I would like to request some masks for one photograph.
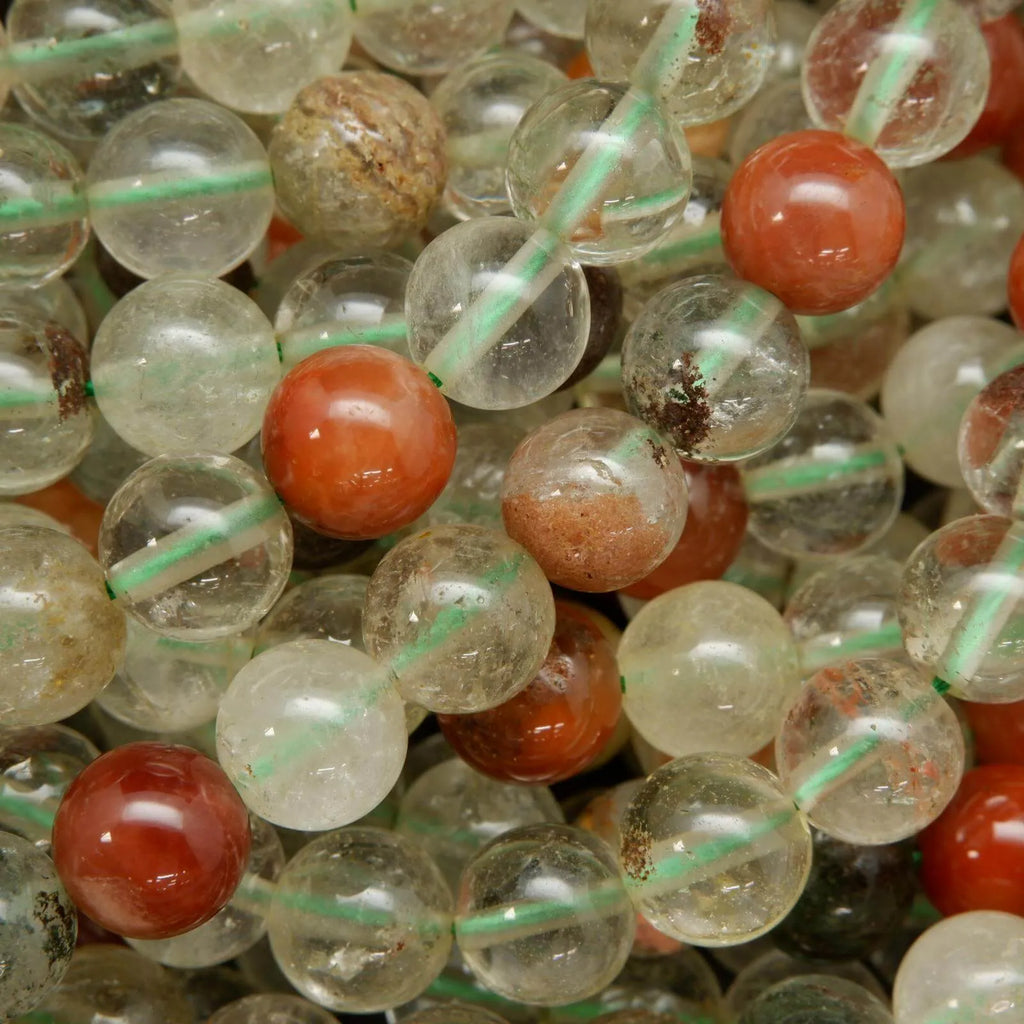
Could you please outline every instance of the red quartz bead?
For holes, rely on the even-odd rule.
[[[723,465],[711,466],[683,461],[683,465],[689,492],[689,500],[686,523],[681,538],[666,560],[648,576],[624,589],[624,594],[644,600],[651,599],[676,587],[696,581],[719,579],[735,558],[743,541],[748,515],[748,507],[740,475],[734,467]]]
[[[1024,700],[1002,704],[986,704],[963,701],[959,703],[966,716],[971,730],[976,761],[981,764],[1024,764]]]
[[[941,816],[918,837],[922,855],[921,880],[928,898],[945,915],[975,910],[998,910],[1020,915],[1024,914],[1024,765],[987,765],[973,769],[965,775],[955,796]]]
[[[376,538],[395,531],[417,519],[436,500],[450,476],[456,449],[456,431],[448,404],[421,369],[393,352],[370,346],[353,345],[324,350],[299,363],[281,381],[269,400],[262,431],[263,461],[269,480],[293,516],[323,534],[349,540]]]
[[[1007,288],[1009,308],[1014,322],[1018,328],[1024,330],[1024,236],[1021,237],[1015,248],[1011,257],[1008,274]]]
[[[838,133],[810,130],[783,135],[758,148],[738,167],[726,191],[721,218],[722,243],[728,258],[737,275],[775,294],[794,314],[821,315],[839,312],[864,300],[882,283],[895,266],[902,248],[905,226],[905,209],[901,191],[890,170],[872,150]]]
[[[81,772],[66,791],[54,820],[52,848],[56,870],[75,904],[98,924],[122,936],[145,939],[167,938],[191,930],[216,914],[229,901],[245,871],[251,846],[248,811],[224,772],[215,762],[191,748],[142,741],[122,746],[96,759]]]
[[[504,782],[550,784],[570,777],[585,768],[601,751],[614,732],[621,710],[621,690],[614,652],[602,629],[579,606],[556,600],[556,627],[549,653],[537,676],[517,696],[493,709],[473,714],[437,716],[443,735],[459,755],[476,770]]]

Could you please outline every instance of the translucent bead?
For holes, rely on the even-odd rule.
[[[480,409],[508,409],[527,405],[552,393],[571,373],[585,352],[590,324],[589,297],[583,273],[569,251],[554,236],[510,217],[478,218],[453,227],[433,240],[417,259],[408,286],[405,305],[412,357],[434,376],[441,391],[454,400]]]
[[[615,591],[644,577],[665,559],[679,539],[686,518],[687,490],[682,466],[658,434],[641,421],[617,410],[596,408],[569,411],[532,432],[519,444],[506,470],[502,491],[502,514],[508,534],[528,549],[553,583],[581,591]]]
[[[254,815],[249,815],[252,840],[245,873],[231,901],[210,919],[198,927],[173,938],[163,939],[128,939],[129,946],[149,959],[173,968],[203,968],[228,961],[240,955],[257,943],[267,931],[266,916],[269,912],[269,891],[284,869],[286,858],[280,839],[272,826]]]
[[[294,279],[280,301],[274,321],[284,367],[289,369],[305,358],[323,349],[342,344],[363,344],[384,347],[408,358],[404,307],[405,293],[412,267],[408,260],[391,253],[379,253],[369,256],[351,256],[318,261]]]
[[[842,131],[874,148],[892,168],[924,164],[951,150],[967,135],[983,108],[989,82],[988,52],[979,28],[964,6],[954,0],[906,3],[897,0],[841,0],[821,18],[808,44],[801,76],[806,107],[816,125],[827,130]]]
[[[893,1006],[898,1024],[925,1024],[944,1019],[982,1024],[989,1022],[1014,1022],[1024,1019],[1024,987],[1021,982],[1020,965],[1024,950],[1024,919],[1012,914],[992,911],[976,911],[956,915],[940,921],[927,929],[907,951],[896,975],[893,993]]]
[[[797,650],[778,612],[756,593],[725,581],[706,581],[677,588],[647,603],[626,627],[617,653],[624,688],[623,709],[636,730],[658,749],[675,756],[713,750],[743,755],[754,754],[774,736],[781,715],[799,688],[800,678]]]
[[[773,33],[766,6],[751,0],[718,0],[705,4],[680,4],[665,0],[591,0],[587,13],[585,43],[596,76],[609,81],[627,81],[656,94],[676,121],[682,124],[702,124],[725,117],[741,108],[762,86],[771,57]]]
[[[1014,248],[1024,230],[1024,185],[1013,173],[991,159],[979,156],[962,161],[931,164],[908,171],[902,183],[907,207],[907,236],[898,271],[900,284],[913,311],[927,320],[962,315],[994,316],[1005,309],[1007,300],[1007,267]]]
[[[324,1007],[362,1014],[382,1010],[409,1001],[421,993],[441,972],[452,944],[452,895],[438,867],[421,847],[407,837],[379,829],[353,828],[332,832],[309,843],[289,862],[281,876],[272,901],[269,930],[274,957],[290,982],[303,994]]]
[[[562,812],[547,786],[525,786],[500,782],[479,773],[458,759],[449,759],[427,770],[410,787],[401,800],[395,830],[422,845],[438,865],[453,891],[457,891],[461,873],[474,854],[491,840],[517,827],[548,822],[560,823],[565,819]]]
[[[809,675],[828,665],[848,660],[852,657],[882,657],[899,660],[904,657],[901,631],[896,611],[902,568],[901,563],[889,557],[867,554],[829,564],[810,575],[790,597],[785,610],[784,618],[797,644],[803,673]]]
[[[447,1003],[418,1011],[402,1019],[402,1024],[508,1024],[504,1018],[482,1007],[465,1004]]]
[[[296,995],[277,993],[262,993],[244,997],[220,1007],[209,1019],[208,1024],[302,1024],[335,1024],[337,1018],[325,1009]]]
[[[999,515],[1024,517],[1024,491],[1021,484],[1024,479],[1024,367],[1016,367],[999,376],[984,387],[969,405],[961,422],[958,447],[959,461],[964,480],[974,499],[983,510]]]
[[[527,54],[511,51],[482,54],[448,74],[431,95],[431,101],[444,124],[449,168],[445,191],[445,204],[458,219],[506,213],[510,208],[505,179],[509,142],[516,127],[529,107],[566,81],[565,75],[552,64]]]
[[[220,700],[235,674],[251,657],[253,646],[252,631],[203,642],[187,642],[155,632],[134,619],[129,619],[127,645],[124,662],[111,681],[96,698],[97,703],[112,716],[139,730],[161,733],[185,732],[210,722],[216,717]]]
[[[899,615],[908,654],[923,671],[937,675],[952,688],[955,695],[971,701],[1003,703],[1024,699],[1024,642],[1021,631],[1024,620],[1024,606],[1019,587],[1020,566],[1024,557],[1024,523],[989,514],[960,518],[930,535],[912,554],[905,565],[899,597]]]
[[[37,287],[58,277],[78,258],[89,236],[89,223],[82,170],[74,156],[61,145],[41,132],[25,126],[6,122],[0,125],[0,287]]]
[[[84,344],[60,324],[30,308],[13,304],[0,309],[0,495],[18,495],[41,489],[67,475],[82,458],[93,436],[93,423],[86,395],[89,357]]]
[[[623,819],[620,856],[626,883],[637,909],[661,931],[681,941],[704,946],[723,946],[747,942],[767,932],[789,912],[801,893],[811,865],[811,836],[806,822],[770,771],[753,762],[727,754],[707,753],[676,759],[650,775],[630,804]]]
[[[560,825],[536,825],[519,828],[497,838],[477,854],[466,868],[460,884],[455,925],[457,946],[474,974],[491,990],[509,999],[536,1005],[560,1005],[598,993],[618,974],[631,951],[636,916],[617,869],[612,851],[603,841],[584,831]]]
[[[732,119],[728,152],[730,163],[736,168],[760,146],[782,135],[815,127],[807,114],[800,86],[799,79],[785,78],[768,84]]]
[[[202,92],[222,105],[252,114],[276,114],[285,111],[298,89],[316,78],[337,71],[345,60],[351,38],[353,18],[348,3],[325,3],[314,0],[286,0],[257,7],[232,0],[173,0],[172,7],[178,31],[179,51],[183,69]]]
[[[356,251],[393,246],[422,228],[443,190],[446,167],[443,125],[428,100],[412,86],[396,76],[373,71],[353,71],[320,78],[301,90],[272,131],[269,147],[277,201],[287,220],[308,237],[328,240],[336,248],[357,247]],[[392,21],[405,23],[411,12],[406,6],[401,17]],[[360,25],[369,20],[364,8],[360,7]]]
[[[783,785],[815,826],[838,839],[868,845],[898,841],[916,833],[938,816],[956,791],[964,768],[964,737],[952,709],[912,667],[883,659],[866,659],[824,669],[808,680],[788,711],[776,741],[776,760]]]
[[[395,0],[361,0],[355,31],[357,42],[380,64],[406,74],[440,74],[455,68],[477,53],[499,44],[513,14],[515,0],[420,0],[396,5]]]
[[[964,486],[957,456],[957,432],[967,406],[983,385],[1024,360],[1024,336],[1005,323],[980,317],[953,317],[933,322],[917,331],[894,356],[886,373],[881,390],[881,410],[892,437],[901,445],[907,466],[934,483],[956,488]]]
[[[368,651],[395,676],[399,691],[406,700],[443,713],[469,713],[497,706],[524,688],[542,666],[554,633],[555,611],[550,586],[541,569],[526,550],[502,534],[467,524],[433,528],[406,538],[388,552],[371,577],[364,615],[364,636]]]
[[[0,585],[8,596],[0,615],[0,628],[7,641],[0,652],[0,712],[4,726],[42,725],[58,721],[80,710],[108,683],[125,650],[125,613],[107,597],[100,567],[84,547],[71,537],[43,527],[21,526],[0,530]]]
[[[291,564],[292,537],[288,518],[264,479],[241,461],[228,456],[209,455],[188,457],[163,456],[149,461],[127,478],[105,509],[99,537],[100,560],[106,573],[108,589],[124,610],[157,632],[186,641],[203,641],[237,634],[255,624],[272,606],[286,585]]]
[[[746,1007],[739,1020],[740,1024],[795,1024],[802,1020],[812,1020],[819,1024],[892,1024],[893,1018],[886,1005],[864,988],[844,979],[815,974],[787,980],[771,987]]]
[[[222,700],[217,721],[217,757],[251,809],[274,824],[305,831],[321,831],[347,825],[373,810],[398,780],[408,743],[403,705],[381,668],[358,649],[322,640],[298,640],[266,650],[238,672]],[[343,760],[337,756],[339,746],[347,752]]]
[[[683,213],[690,191],[692,170],[688,146],[682,132],[649,95],[621,85],[584,80],[558,87],[532,106],[517,126],[508,148],[507,187],[513,210],[519,218],[540,223],[562,239],[576,258],[589,264],[613,264],[633,260],[656,244]]]
[[[235,267],[252,253],[266,232],[274,207],[274,192],[267,154],[257,137],[239,117],[212,103],[196,99],[174,99],[152,104],[126,117],[107,133],[94,153],[88,171],[89,210],[97,236],[118,262],[139,276],[147,278],[179,272],[216,278]]]
[[[304,582],[287,591],[260,624],[256,634],[255,649],[257,654],[283,643],[301,639],[322,639],[364,650],[362,631],[363,608],[369,577],[345,574],[328,574]]]
[[[272,325],[249,297],[221,281],[175,274],[142,284],[119,301],[100,323],[90,356],[95,397],[103,416],[129,445],[149,455],[188,455],[197,451],[232,452],[250,440],[260,429],[264,408],[281,374]],[[188,416],[182,416],[183,404],[188,406]]]
[[[135,37],[135,45],[107,45],[100,59],[70,58],[62,71],[34,79],[30,72],[13,89],[21,108],[53,134],[84,141],[97,141],[120,120],[143,106],[172,95],[178,86],[179,68],[175,52],[175,32],[164,5],[156,0],[67,0],[18,0],[10,6],[6,21],[11,43],[33,44],[44,52],[47,47],[72,49],[77,41],[98,42],[104,34],[123,32]]]
[[[903,466],[899,450],[880,417],[862,401],[839,392],[810,390],[788,434],[772,448],[745,463],[742,472],[750,512],[748,530],[764,544],[792,557],[850,554],[862,550],[883,535],[898,514],[903,493]]]
[[[775,0],[771,7],[775,25],[774,54],[766,75],[766,82],[784,78],[799,78],[809,37],[820,19],[820,13],[800,0]]]
[[[773,295],[728,276],[707,274],[685,278],[659,292],[633,321],[623,345],[623,388],[628,409],[667,437],[685,457],[707,462],[728,461],[749,457],[770,447],[786,434],[795,420],[807,386],[810,365],[793,316]]]

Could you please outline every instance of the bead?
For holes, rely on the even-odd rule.
[[[815,128],[806,111],[799,81],[790,77],[766,84],[743,109],[734,116],[731,123],[728,157],[733,167],[739,167],[753,152],[780,136]]]
[[[132,743],[105,754],[86,767],[65,793],[54,823],[53,850],[56,868],[76,905],[99,924],[121,935],[138,938],[166,938],[189,930],[209,919],[229,900],[241,878],[250,852],[250,828],[245,808],[219,765],[190,748],[156,743]]]
[[[1011,315],[1014,323],[1019,329],[1024,322],[1024,233],[1011,254],[1007,283],[1008,300]]]
[[[644,306],[628,330],[623,346],[622,365],[623,390],[629,410],[668,438],[684,457],[707,462],[730,461],[749,457],[770,447],[791,429],[808,384],[809,364],[794,318],[774,296],[723,273],[688,276],[662,290]]]
[[[746,755],[755,753],[775,735],[780,717],[798,689],[800,680],[797,650],[779,614],[762,597],[733,583],[710,581],[689,584],[667,592],[644,606],[626,628],[617,654],[624,687],[623,709],[636,731],[659,749],[675,757],[710,750]]]
[[[364,614],[364,637],[369,653],[395,675],[397,688],[405,699],[437,712],[460,714],[482,711],[499,705],[526,687],[545,661],[554,632],[555,612],[551,589],[541,569],[524,549],[502,534],[467,524],[433,528],[406,538],[389,551],[371,577]]]
[[[507,1024],[504,1018],[484,1008],[466,1004],[446,1003],[418,1011],[405,1019],[403,1024]]]
[[[71,471],[82,458],[93,436],[93,422],[86,396],[89,356],[85,345],[58,322],[31,309],[9,304],[7,309],[0,309],[0,410],[0,494],[7,496],[32,492],[52,484]]]
[[[269,146],[277,201],[285,217],[305,236],[328,240],[335,249],[353,245],[385,249],[425,226],[428,215],[443,191],[446,169],[443,126],[430,103],[413,87],[396,76],[370,71],[354,71],[320,78],[301,90],[273,130]]]
[[[263,237],[273,212],[274,192],[267,155],[255,134],[235,115],[207,101],[185,98],[159,101],[129,115],[106,134],[90,160],[88,175],[89,211],[98,239],[125,268],[145,278],[178,272],[213,277],[226,273],[248,257]]]
[[[7,596],[0,611],[0,631],[7,639],[0,654],[0,714],[4,726],[44,725],[65,718],[84,707],[110,680],[125,650],[125,613],[109,601],[99,566],[80,543],[59,532],[34,526],[21,526],[0,530],[0,587]]]
[[[399,778],[406,751],[407,737],[403,705],[380,667],[358,649],[324,640],[297,640],[268,649],[238,672],[221,702],[217,723],[217,757],[251,810],[282,827],[320,832],[348,824],[374,809]],[[347,751],[344,758],[337,757],[339,748]]]
[[[776,740],[776,759],[782,784],[816,827],[845,842],[868,845],[895,842],[914,834],[938,816],[954,794],[964,768],[964,738],[953,711],[915,670],[899,663],[880,659],[865,659],[823,669],[808,680],[787,713]]]
[[[57,278],[76,260],[88,240],[89,230],[83,175],[77,160],[67,149],[41,132],[22,125],[4,122],[0,127],[0,285],[7,287],[37,287]]]
[[[437,865],[412,839],[380,829],[349,828],[319,837],[302,849],[285,867],[272,901],[269,930],[274,957],[289,981],[304,995],[327,1008],[358,1013],[376,1012],[414,999],[441,972],[451,947],[452,895]]]
[[[730,945],[752,940],[770,930],[796,904],[811,865],[811,839],[808,825],[768,770],[750,761],[728,754],[708,753],[679,758],[651,773],[631,802],[623,818],[620,858],[627,887],[638,910],[662,932],[684,942],[704,946]]]
[[[587,3],[582,0],[518,0],[516,10],[531,23],[547,33],[572,39],[579,39],[583,37]]]
[[[559,782],[585,769],[612,737],[621,711],[621,696],[614,650],[602,633],[583,611],[564,602],[555,602],[556,620],[551,649],[537,676],[520,693],[495,708],[474,714],[438,716],[443,734],[458,754],[477,770],[502,781],[535,785]]]
[[[577,260],[594,264],[611,264],[631,261],[653,246],[684,212],[693,174],[684,134],[650,95],[619,84],[606,84],[588,79],[555,88],[529,109],[514,131],[508,150],[507,185],[513,211],[520,219],[541,224],[560,237]],[[614,171],[607,171],[608,153],[614,153]]]
[[[368,579],[365,575],[328,574],[304,582],[286,592],[260,624],[256,633],[255,650],[257,654],[283,643],[301,639],[325,639],[363,651],[362,618]]]
[[[271,1021],[275,1024],[335,1024],[337,1018],[326,1010],[296,995],[275,993],[260,993],[235,1000],[223,1006],[209,1018],[208,1024],[266,1024]]]
[[[975,762],[979,764],[1024,764],[1024,700],[1003,704],[988,704],[963,701],[960,705],[969,725],[974,748]]]
[[[989,82],[989,60],[983,36],[966,6],[951,0],[925,4],[904,4],[897,0],[841,0],[821,18],[807,46],[802,73],[803,93],[808,112],[818,128],[846,133],[873,146],[890,167],[897,168],[927,163],[949,151],[965,138],[983,109]]]
[[[384,349],[360,344],[325,350],[303,361],[287,373],[272,395],[265,411],[262,435],[263,463],[274,490],[298,519],[322,533],[346,539],[376,538],[395,531],[417,519],[440,494],[450,474],[455,455],[456,432],[448,405],[425,374],[406,359]]]
[[[70,964],[78,930],[75,908],[65,891],[50,859],[27,840],[5,832],[0,832],[0,893],[4,894],[0,907],[0,946],[3,950],[4,971],[0,976],[0,1014],[5,1020],[34,1009],[59,982]]]
[[[229,0],[173,0],[172,7],[178,33],[178,46],[183,70],[202,93],[227,107],[253,114],[277,114],[285,111],[299,88],[319,77],[336,71],[345,60],[351,39],[353,20],[348,3],[321,4],[313,0],[295,0],[257,8],[239,7]]]
[[[810,390],[791,429],[775,446],[743,464],[742,475],[749,508],[749,532],[764,544],[790,557],[835,556],[862,551],[886,532],[898,513],[903,494],[903,466],[900,452],[880,417],[864,403],[840,392]]]
[[[687,512],[686,480],[679,462],[657,432],[639,420],[617,410],[594,408],[566,412],[531,433],[519,444],[507,468],[502,487],[502,515],[508,535],[528,549],[552,582],[576,590],[597,592],[619,589],[644,577],[665,559],[680,537]]]
[[[748,1005],[739,1019],[739,1024],[813,1024],[891,1024],[893,1019],[885,1004],[865,989],[844,979],[811,974],[804,977],[790,979],[773,986]]]
[[[1021,988],[1019,967],[1024,951],[1024,921],[1014,915],[992,912],[977,912],[955,916],[933,925],[913,944],[905,956],[896,975],[893,993],[893,1007],[898,1024],[928,1024],[938,1019],[975,1024],[1020,1020],[1024,1015],[1024,993]]]
[[[611,849],[588,832],[561,825],[535,825],[519,828],[500,836],[475,855],[465,870],[459,890],[455,928],[456,941],[467,964],[487,987],[505,998],[536,1005],[561,1005],[593,995],[606,986],[624,965],[632,945],[635,915],[617,869]]]
[[[150,628],[177,639],[193,642],[235,635],[255,624],[273,605],[286,584],[290,567],[292,541],[289,520],[263,478],[241,461],[227,456],[200,455],[189,457],[161,456],[146,463],[127,478],[105,508],[100,537],[100,561],[106,573],[108,587],[125,611]]]
[[[583,273],[566,248],[553,236],[510,217],[474,218],[445,231],[425,248],[413,268],[406,297],[409,344],[414,360],[430,372],[445,395],[460,403],[483,409],[509,409],[528,405],[552,393],[574,370],[586,349],[590,319],[589,297]],[[496,316],[493,303],[514,305],[513,314]]]
[[[151,31],[156,37],[147,56],[143,49],[138,56],[121,51],[108,56],[101,62],[73,60],[65,72],[46,76],[37,81],[30,76],[13,87],[20,106],[49,132],[81,142],[96,142],[122,118],[154,101],[171,97],[178,87],[179,65],[174,52],[174,28],[167,20],[167,8],[155,0],[90,0],[86,5],[74,0],[15,0],[5,18],[11,44],[39,44],[43,39],[50,48],[86,40],[93,42],[106,33]],[[154,23],[165,29],[165,46],[160,46],[160,31],[153,33]]]

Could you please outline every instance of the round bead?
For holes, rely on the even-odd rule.
[[[152,39],[149,49],[153,57],[138,59],[132,47],[114,44],[106,47],[100,59],[85,57],[66,61],[67,70],[34,78],[30,74],[13,88],[21,108],[50,132],[82,142],[95,142],[123,118],[149,103],[172,96],[178,85],[179,69],[174,50],[176,39],[173,27],[167,19],[167,8],[157,0],[90,0],[86,6],[74,0],[15,0],[6,15],[6,25],[11,43],[32,44],[42,51],[49,47],[74,49],[75,42],[97,43],[107,33],[144,33]],[[155,27],[163,30],[163,47],[160,39]]]
[[[928,163],[952,149],[967,135],[983,109],[989,82],[989,60],[983,36],[965,4],[949,0],[911,7],[896,0],[840,0],[821,18],[808,43],[803,66],[802,87],[807,110],[818,128],[845,132],[872,145],[891,168]]]
[[[622,365],[623,390],[629,410],[671,440],[683,456],[701,461],[716,462],[747,458],[771,446],[786,434],[796,417],[807,386],[810,365],[795,320],[775,297],[723,273],[688,276],[662,290],[644,306],[630,327],[623,344]]]
[[[255,649],[257,654],[283,643],[301,639],[323,639],[350,646],[360,651],[364,650],[362,631],[362,615],[369,578],[361,575],[327,574],[304,582],[288,590],[260,624],[256,634]]]
[[[802,131],[781,136],[754,151],[737,169],[727,190],[722,213],[722,242],[731,265],[739,276],[775,294],[794,314],[820,315],[839,312],[866,299],[896,266],[904,239],[905,211],[900,187],[884,163],[864,145],[833,132]]]
[[[893,1007],[898,1024],[926,1024],[943,1019],[974,1024],[1016,1021],[1024,1018],[1024,990],[1020,978],[1020,965],[1024,952],[1024,920],[1020,917],[1003,913],[980,911],[951,917],[930,927],[907,951],[896,975],[893,993]]]
[[[285,111],[299,88],[316,78],[336,71],[343,63],[350,44],[353,19],[348,3],[323,4],[312,0],[288,0],[255,10],[234,4],[231,0],[173,0],[172,7],[178,30],[178,49],[184,71],[201,92],[225,106],[253,114],[276,114]]]
[[[437,977],[446,962],[452,943],[452,895],[438,867],[414,840],[381,829],[353,828],[335,831],[308,844],[287,865],[278,882],[271,907],[269,934],[275,959],[287,978],[299,991],[322,1006],[354,1013],[369,1013],[411,1001]]]
[[[963,773],[965,753],[963,735],[952,709],[913,668],[883,659],[867,659],[825,668],[809,679],[791,706],[776,739],[776,761],[783,784],[814,825],[834,837],[851,843],[868,844],[890,843],[909,837],[936,818],[952,797]]]
[[[455,455],[456,431],[447,403],[420,368],[392,352],[371,346],[353,345],[320,351],[289,371],[273,393],[265,411],[262,435],[263,464],[275,491],[299,520],[328,536],[352,539],[381,537],[416,520],[440,494],[450,474]]]
[[[242,876],[250,853],[250,829],[246,809],[219,765],[190,748],[156,743],[130,743],[101,756],[84,769],[65,793],[54,824],[53,847],[55,865],[75,904],[98,924],[126,937],[165,938],[190,930],[212,917],[231,897]]]
[[[620,859],[635,907],[659,930],[683,942],[704,946],[723,946],[750,941],[770,930],[795,904],[805,884],[811,864],[811,836],[806,822],[770,772],[749,760],[729,755],[708,753],[679,758],[651,773],[631,802],[622,820]]]
[[[545,824],[518,828],[492,841],[468,864],[460,883],[455,924],[456,942],[468,966],[489,989],[508,999],[535,1005],[561,1005],[596,994],[618,974],[630,953],[635,927],[635,914],[619,875],[611,849],[590,833],[566,826]]]
[[[684,585],[652,600],[641,609],[625,629],[617,655],[624,688],[623,708],[635,730],[661,751],[677,756],[712,750],[749,756],[764,746],[776,732],[781,715],[797,691],[800,680],[797,650],[780,615],[760,596],[731,582],[709,581]]]
[[[135,274],[147,278],[178,272],[217,278],[249,257],[266,232],[274,208],[274,191],[267,155],[258,138],[242,120],[223,108],[203,100],[181,98],[154,103],[121,120],[104,137],[90,161],[88,173],[89,210],[97,236],[115,259]]]
[[[526,687],[544,662],[554,633],[555,611],[550,586],[539,566],[523,548],[500,533],[469,525],[435,527],[403,540],[384,557],[371,577],[364,615],[364,636],[368,651],[394,674],[403,698],[436,712],[461,714],[486,710],[501,704]]]
[[[335,1024],[337,1018],[326,1010],[296,995],[277,993],[260,993],[235,1000],[221,1007],[209,1019],[208,1024],[275,1024]]]
[[[512,217],[477,218],[453,227],[433,240],[417,258],[408,286],[406,305],[410,349],[414,359],[429,371],[444,394],[461,403],[483,409],[508,409],[528,405],[550,394],[570,376],[586,349],[590,320],[589,297],[583,273],[566,248],[550,233],[536,230]]]
[[[353,71],[318,79],[301,90],[273,130],[269,146],[277,201],[285,217],[305,236],[326,239],[333,247],[386,248],[425,227],[428,214],[443,192],[446,170],[443,127],[431,104],[412,86],[396,76],[373,71]],[[364,25],[371,14],[359,18]]]
[[[271,648],[251,661],[235,677],[222,700],[217,721],[217,749],[220,762],[254,812],[282,827],[318,832],[346,825],[375,809],[396,782],[404,763],[407,741],[403,704],[380,667],[359,650],[324,640],[298,640]],[[339,748],[347,751],[344,758],[337,757]]]
[[[643,578],[666,558],[680,537],[686,515],[687,493],[682,466],[657,433],[641,421],[618,410],[596,408],[567,411],[529,434],[518,446],[506,470],[502,490],[502,516],[509,535],[528,549],[552,582],[579,591],[613,591]]]
[[[918,844],[922,854],[921,880],[929,900],[946,916],[970,911],[989,910],[1024,915],[1024,858],[1013,835],[1024,825],[1024,765],[982,765],[966,773],[956,794],[947,808],[919,837]]]
[[[81,461],[93,437],[93,420],[86,396],[89,356],[82,342],[56,321],[33,310],[9,303],[7,309],[0,309],[0,401],[3,411],[0,432],[0,495],[17,495],[39,490],[67,475]]]
[[[936,675],[951,687],[953,693],[968,700],[1003,703],[1024,699],[1024,606],[1020,592],[1020,567],[1024,552],[1024,523],[997,516],[979,515],[958,519],[930,535],[912,554],[904,567],[898,610],[907,654],[925,672]]]
[[[657,243],[684,211],[693,178],[689,152],[682,130],[658,105],[651,95],[630,89],[626,84],[610,84],[586,79],[556,88],[529,109],[513,134],[508,150],[507,187],[514,213],[526,221],[538,221],[564,241],[574,257],[588,264],[612,264],[633,260]],[[605,152],[614,152],[614,167],[606,168],[608,161]]]
[[[22,125],[4,122],[0,127],[0,285],[8,288],[37,287],[57,278],[77,259],[89,238],[89,223],[82,171],[75,157],[60,144],[41,132]]]
[[[124,612],[107,597],[101,568],[80,543],[61,533],[34,525],[0,529],[0,587],[7,597],[0,609],[0,632],[7,639],[0,653],[0,716],[4,726],[42,725],[64,719],[84,707],[110,680],[124,653],[126,632]]]
[[[475,769],[502,781],[531,784],[551,784],[569,778],[586,768],[605,746],[615,731],[621,708],[621,694],[614,649],[599,628],[579,607],[556,601],[555,632],[550,651],[537,676],[521,692],[499,707],[474,714],[438,716],[441,730],[455,751]]]
[[[0,832],[0,893],[4,894],[0,907],[0,946],[3,950],[4,971],[0,975],[0,1014],[4,1019],[13,1018],[34,1009],[59,982],[68,968],[76,943],[77,923],[75,907],[65,891],[50,859],[27,840],[5,832]]]
[[[898,514],[903,494],[903,466],[900,452],[880,417],[862,401],[838,392],[810,390],[790,431],[773,447],[743,464],[742,474],[750,512],[748,530],[765,545],[791,557],[838,556],[862,550],[883,536]]]
[[[844,979],[811,973],[805,976],[788,979],[771,987],[746,1006],[738,1024],[801,1024],[805,1022],[817,1024],[891,1024],[892,1016],[884,1003],[862,987]]]
[[[253,301],[222,281],[176,275],[144,283],[119,301],[103,319],[95,337],[91,357],[93,387],[100,412],[129,445],[149,455],[189,455],[197,451],[232,452],[250,440],[259,430],[264,407],[281,374],[272,326]]]
[[[106,573],[108,588],[125,610],[146,626],[178,639],[193,642],[234,635],[255,624],[273,605],[287,582],[291,559],[292,540],[289,520],[262,476],[237,459],[228,456],[202,455],[189,457],[162,456],[146,463],[126,479],[105,508],[99,539],[100,561]]]

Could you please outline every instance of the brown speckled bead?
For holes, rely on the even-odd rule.
[[[442,124],[429,102],[417,90],[396,76],[370,71],[356,71],[320,78],[301,91],[272,134],[269,150],[278,202],[284,215],[306,236],[323,238],[337,245],[388,246],[422,228],[443,190],[446,176],[445,136]]]

